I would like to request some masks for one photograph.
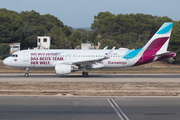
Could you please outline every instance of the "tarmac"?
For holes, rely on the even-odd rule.
[[[3,120],[61,120],[180,120],[180,97],[112,97],[114,96],[108,97],[63,97],[27,96],[0,96],[0,119]],[[112,100],[112,103],[108,102]]]
[[[69,96],[0,96],[0,119],[5,120],[53,120],[111,120],[109,119],[116,120],[180,120],[180,97],[176,96],[176,97],[127,97],[126,96],[120,97],[115,96],[105,97],[104,96],[98,97],[94,96],[90,97]],[[22,74],[0,74],[0,82],[180,82],[180,75],[176,74],[93,74],[86,78],[82,77],[81,75],[75,74],[60,76],[53,74],[32,74],[28,77],[26,77]]]
[[[24,74],[0,74],[0,82],[180,82],[180,74],[92,74],[88,77],[87,78],[82,76],[83,75],[75,74],[65,75],[61,76],[53,74],[30,74],[30,76],[29,77],[25,77]]]

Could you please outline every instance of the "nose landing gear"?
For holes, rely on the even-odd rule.
[[[28,77],[29,76],[28,71],[29,73],[29,68],[26,68],[25,78],[26,77]]]

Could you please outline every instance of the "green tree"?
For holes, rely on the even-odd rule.
[[[70,42],[68,38],[67,38],[65,33],[64,33],[60,27],[55,26],[51,31],[50,30],[49,36],[51,36],[52,45],[58,46],[56,47],[59,49],[69,49],[70,47]]]
[[[37,36],[41,35],[37,27],[25,25],[24,27],[20,27],[16,32],[16,36],[19,38],[18,41],[19,42],[21,43],[21,47],[22,49],[26,49],[30,47],[30,48],[36,46],[37,46]]]
[[[20,17],[19,16],[17,12],[12,11],[4,9],[0,9],[0,36],[1,40],[0,38],[0,43],[8,43],[17,41],[17,38],[15,36],[15,32],[19,27],[23,26],[23,24]]]
[[[87,40],[90,41],[90,35],[92,31],[81,29],[75,29],[81,33],[82,41],[84,44]]]
[[[180,39],[180,33],[179,35],[180,31],[180,21],[176,22],[174,22],[174,26],[172,32],[172,33],[169,44],[168,50],[172,51],[177,53],[175,58],[175,62],[178,63],[180,63],[180,49],[179,45],[180,47],[180,42],[179,37]]]
[[[10,52],[10,48],[9,44],[3,43],[1,43],[0,46],[1,60],[3,60],[7,57],[8,57]]]
[[[93,31],[89,34],[89,38],[90,42],[94,43],[94,45],[98,45],[99,40],[100,42],[100,37],[102,36],[98,35],[99,34],[95,31]]]
[[[1,54],[5,54],[9,55],[10,51],[10,45],[5,43],[1,43],[0,46],[0,50]]]
[[[78,46],[81,46],[81,44],[83,40],[81,33],[77,30],[75,30],[72,34],[69,39],[70,39],[71,45],[71,46],[73,49]]]
[[[112,14],[109,12],[101,12],[96,16],[94,16],[94,21],[91,26],[91,27],[94,31],[93,32],[92,38],[94,38],[90,40],[97,40],[102,42],[103,39],[108,39],[113,41],[114,40],[115,41],[123,47],[128,47],[135,48],[142,47],[154,34],[164,22],[170,22],[173,20],[169,18],[165,16],[166,17],[160,17],[144,14],[124,14],[126,15],[120,14],[116,15]],[[144,43],[142,44],[137,44],[139,43]]]
[[[114,47],[115,46],[117,47],[115,48],[120,48],[121,46],[120,45],[115,42],[117,41],[107,39],[103,39],[101,42],[100,49],[102,49],[107,46],[108,46],[108,49],[110,49]]]
[[[57,49],[57,46],[52,44],[51,46],[50,44],[50,49]]]

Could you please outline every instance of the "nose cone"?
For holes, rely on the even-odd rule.
[[[8,66],[15,67],[16,67],[17,63],[16,64],[17,61],[18,60],[11,57],[7,57],[7,58],[3,60],[3,63]]]
[[[6,65],[8,65],[8,61],[7,58],[3,60],[3,63]]]

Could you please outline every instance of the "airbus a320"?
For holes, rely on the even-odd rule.
[[[28,72],[30,67],[31,68],[42,68],[47,67],[51,68],[54,67],[55,69],[55,73],[61,75],[66,74],[70,74],[70,73],[75,71],[82,70],[82,74],[85,78],[89,76],[87,70],[87,69],[110,68],[117,68],[130,67],[144,64],[148,63],[162,60],[173,57],[177,54],[174,52],[167,51],[168,44],[170,39],[170,36],[172,31],[173,23],[171,22],[165,22],[160,28],[148,42],[145,46],[139,49],[131,49],[123,48],[115,49],[115,47],[114,47],[110,50],[106,49],[100,50],[82,50],[64,49],[60,49],[38,50],[32,50],[30,49],[26,50],[22,50],[14,53],[10,56],[6,58],[3,62],[6,65],[14,67],[25,67],[26,71],[25,76],[29,76]]]

